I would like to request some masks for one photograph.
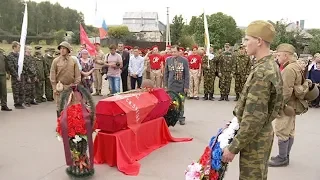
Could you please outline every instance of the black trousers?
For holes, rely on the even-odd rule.
[[[130,77],[131,79],[130,78],[131,84],[131,88],[132,90],[136,88],[136,82],[138,84],[138,88],[140,88],[142,83],[142,77],[138,77],[136,78]]]
[[[123,71],[121,74],[122,88],[123,92],[129,91],[128,90],[128,81],[127,83],[128,79],[128,71]]]

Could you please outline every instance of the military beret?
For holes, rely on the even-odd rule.
[[[192,49],[198,49],[198,46],[197,45],[193,45]]]
[[[35,46],[35,49],[38,50],[42,49],[42,46]]]
[[[273,40],[276,34],[275,29],[271,23],[265,21],[259,20],[258,21],[254,21],[250,23],[246,30],[246,35],[254,37],[259,37],[265,41],[271,43]]]
[[[290,44],[286,43],[284,43],[280,44],[277,48],[277,52],[288,52],[294,54],[295,52],[295,47]]]

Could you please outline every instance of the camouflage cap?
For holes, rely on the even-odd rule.
[[[296,51],[294,46],[290,44],[286,43],[284,43],[280,44],[277,48],[277,52],[288,52],[292,54],[296,53],[294,52]]]
[[[266,21],[258,20],[259,21],[254,21],[250,23],[246,30],[246,35],[254,37],[259,37],[265,41],[271,43],[273,40],[275,36],[275,29],[272,24]]]

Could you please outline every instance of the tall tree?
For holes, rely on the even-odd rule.
[[[218,12],[207,17],[208,22],[208,26],[210,39],[210,43],[216,48],[221,48],[226,43],[234,44],[239,41],[241,40],[242,34],[241,30],[237,27],[236,23],[233,17],[227,15],[220,12]],[[196,18],[193,18],[193,22],[190,22],[194,28],[195,29],[190,31],[190,32],[194,31],[194,34],[196,42],[201,45],[204,45],[204,31],[203,14]]]
[[[178,44],[179,39],[183,36],[183,33],[184,23],[185,25],[182,15],[177,15],[175,16],[174,17],[172,23],[170,26],[171,40],[172,44]]]

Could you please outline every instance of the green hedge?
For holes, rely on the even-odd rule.
[[[53,43],[54,43],[55,38],[50,36],[27,36],[26,43],[27,44],[32,44],[30,43],[39,44],[40,41],[46,41],[46,44],[49,45]],[[8,42],[10,45],[12,42],[13,41],[18,41],[19,43],[20,39],[20,35],[0,35],[0,42],[2,42],[4,40]]]

